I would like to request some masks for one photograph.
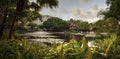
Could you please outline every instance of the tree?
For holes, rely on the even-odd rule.
[[[57,6],[58,4],[58,0],[37,0],[37,2],[31,2],[28,0],[0,0],[0,19],[2,19],[0,23],[0,29],[1,32],[0,35],[1,38],[5,29],[3,29],[7,26],[11,27],[8,29],[10,29],[9,34],[9,38],[11,38],[13,33],[14,33],[14,30],[17,22],[27,17],[29,17],[33,16],[35,18],[39,17],[38,13],[39,15],[39,9],[41,9],[43,7],[48,7],[52,8]],[[28,13],[30,12],[34,13],[34,12],[36,13],[30,16],[29,15]]]
[[[98,32],[104,32],[105,28],[103,28],[104,26],[104,20],[99,20],[95,23],[94,23],[92,27],[94,28],[92,29]]]
[[[78,29],[83,30],[88,30],[89,28],[89,23],[87,22],[79,22],[78,25]]]
[[[27,25],[31,27],[31,30],[34,30],[36,26],[37,28],[38,26],[38,25],[34,23],[30,22],[32,23],[30,23]]]
[[[62,31],[66,29],[67,27],[67,23],[61,19],[57,17],[53,17],[51,18],[50,18],[46,21],[43,23],[43,25],[47,30],[58,31]]]
[[[120,22],[120,3],[119,0],[106,0],[106,2],[109,8],[106,11],[101,11],[98,13],[99,15],[104,15],[105,26],[104,26],[106,29],[105,31],[107,31],[107,32],[115,32],[115,31],[118,31],[118,28],[120,28],[119,24],[115,24],[116,23]],[[116,28],[115,30],[114,28]],[[119,20],[117,21],[117,20]],[[114,23],[114,24],[113,24]],[[109,29],[108,29],[109,28]],[[117,30],[116,30],[117,29]]]
[[[14,15],[12,14],[15,9],[16,0],[0,0],[0,39],[3,35],[4,30],[5,32],[5,28],[10,20],[7,20],[12,16],[10,15]],[[8,16],[9,16],[9,17],[8,18]]]
[[[103,14],[105,16],[105,20],[106,19],[110,17],[113,17],[120,21],[120,4],[119,0],[107,0],[106,2],[109,7],[107,11],[102,11],[101,14]]]
[[[112,18],[107,18],[105,21],[105,26],[108,30],[106,31],[112,33],[114,32],[114,33],[119,31],[118,28],[119,28],[119,24],[117,19],[110,17]]]
[[[70,31],[73,30],[77,30],[78,28],[78,23],[82,21],[71,19],[68,21],[67,20],[68,27]]]
[[[93,30],[94,29],[98,32],[104,32],[111,33],[115,33],[119,32],[119,24],[117,19],[116,18],[111,17],[109,18],[105,19],[107,20],[100,20],[96,22],[93,26]]]

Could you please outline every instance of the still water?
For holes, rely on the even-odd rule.
[[[65,42],[67,42],[72,39],[78,40],[78,41],[82,39],[84,37],[81,35],[74,35],[70,33],[67,33],[67,34],[63,32],[53,32],[39,31],[35,31],[37,32],[27,33],[24,35],[30,40],[28,41],[34,42],[47,43],[51,43],[56,42],[58,44]],[[92,45],[94,41],[93,42],[94,37],[86,37],[86,38],[88,41],[88,45],[91,46],[92,46]]]

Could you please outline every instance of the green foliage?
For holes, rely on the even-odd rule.
[[[120,48],[117,48],[120,47],[120,46],[117,42],[116,44],[116,41],[120,40],[120,38],[118,37],[115,36],[117,35],[112,35],[111,38],[106,38],[103,40],[98,40],[96,41],[94,46],[96,47],[93,49],[94,53],[93,57],[94,56],[95,59],[98,55],[100,57],[98,58],[104,59],[102,58],[111,59],[116,59],[120,58],[119,54],[120,56],[120,54],[118,50],[120,49]],[[117,46],[118,47],[116,47],[116,46]],[[117,53],[116,54],[116,52],[117,52]]]
[[[50,55],[50,57],[48,58],[53,59],[80,59],[89,58],[90,59],[92,55],[92,54],[89,47],[88,47],[87,43],[85,39],[81,40],[83,41],[77,42],[76,40],[72,40],[68,43],[62,44],[58,46],[51,49],[50,52],[47,53],[49,53],[53,53],[52,54],[53,55],[55,56],[51,57],[51,54]]]
[[[43,26],[48,30],[58,31],[62,31],[66,29],[67,27],[67,23],[63,20],[59,18],[55,17],[51,17],[53,18],[50,18],[46,21],[43,23]]]
[[[109,7],[109,13],[113,14],[112,15],[111,17],[113,17],[120,21],[120,16],[119,18],[120,14],[120,4],[119,0],[107,0],[107,3]]]
[[[23,25],[30,21],[32,21],[38,18],[41,18],[41,14],[39,14],[39,10],[43,7],[48,7],[52,8],[57,6],[58,4],[58,0],[34,0],[37,2],[30,2],[30,0],[0,0],[0,40],[5,35],[3,34],[6,30],[6,28],[9,32],[9,38],[13,38],[12,37],[14,33],[14,29],[20,25],[21,24]]]
[[[109,8],[105,11],[100,11],[99,15],[104,15],[105,16],[104,19],[106,19],[110,17],[116,18],[116,19],[120,21],[120,4],[119,0],[106,0],[107,5]]]
[[[38,44],[39,43],[35,43],[29,44],[27,40],[1,40],[0,43],[0,59],[105,59],[103,58],[108,59],[119,59],[120,57],[120,45],[119,40],[120,42],[120,37],[118,37],[115,35],[111,35],[111,37],[109,38],[105,38],[102,40],[96,40],[93,45],[93,47],[89,47],[85,38],[84,37],[81,41],[77,41],[73,39],[69,41],[71,42],[65,43],[61,43],[63,44],[58,45],[54,42],[50,47],[46,47]]]
[[[111,32],[117,32],[118,30],[118,25],[119,27],[118,20],[114,18],[107,18],[105,21],[105,27],[109,29],[108,31]],[[116,28],[116,29],[115,30],[115,28]]]
[[[33,27],[37,27],[37,24],[31,22],[31,23],[28,24],[29,27],[30,25],[33,29]]]
[[[89,29],[89,23],[87,22],[79,22],[78,25],[79,29],[83,29],[84,30]]]
[[[106,0],[107,6],[108,4],[108,9],[104,11],[101,11],[97,14],[100,15],[104,15],[104,19],[105,23],[104,21],[104,26],[102,27],[105,32],[111,32],[109,33],[113,32],[112,33],[114,32],[118,34],[119,36],[120,31],[119,33],[120,29],[119,31],[120,27],[120,25],[118,23],[120,20],[120,4],[119,0]]]
[[[44,59],[44,58],[46,54],[45,50],[46,51],[48,51],[44,49],[46,48],[37,44],[29,44],[27,40],[22,41],[24,40],[3,40],[1,41],[0,42],[0,47],[1,45],[0,51],[0,55],[1,53],[0,58],[1,59]]]
[[[119,30],[119,22],[118,24],[119,21],[115,18],[111,17],[109,18],[108,18],[104,20],[100,20],[96,22],[96,23],[92,25],[94,31],[95,29],[97,32],[101,32],[114,33],[118,34]]]
[[[90,28],[89,27],[89,23],[85,21],[76,20],[72,19],[71,18],[68,22],[67,20],[68,27],[70,31],[78,31],[76,32],[83,30],[89,30]]]

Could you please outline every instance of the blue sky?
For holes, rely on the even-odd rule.
[[[105,1],[107,0],[59,0],[59,4],[58,7],[52,9],[48,8],[41,8],[43,9],[39,12],[44,15],[48,15],[57,17],[61,18],[65,20],[68,20],[72,18],[77,20],[81,20],[90,22],[94,22],[98,20],[99,18],[98,19],[97,14],[100,10],[104,10],[108,7],[107,6]]]

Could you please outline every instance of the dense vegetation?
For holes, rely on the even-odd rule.
[[[34,30],[34,27],[39,26],[33,23],[32,22],[32,21],[37,19],[37,18],[41,19],[42,15],[38,13],[42,7],[48,7],[52,8],[57,6],[58,4],[58,0],[36,0],[36,2],[31,2],[28,0],[0,0],[0,59],[119,59],[120,57],[120,23],[119,25],[120,19],[120,4],[119,0],[107,0],[107,5],[108,3],[109,7],[107,11],[102,11],[101,10],[100,15],[104,15],[104,17],[103,19],[96,22],[97,23],[92,23],[90,24],[87,22],[76,20],[71,19],[68,21],[63,21],[62,19],[54,17],[49,19],[47,20],[49,21],[44,22],[43,27],[47,28],[48,30],[57,31],[64,31],[68,30],[71,31],[71,30],[80,32],[78,31],[88,30],[88,31],[92,30],[96,32],[103,33],[101,32],[110,33],[116,33],[107,38],[105,38],[101,40],[96,39],[96,40],[91,48],[86,44],[88,43],[86,39],[84,38],[79,41],[74,40],[70,40],[70,42],[67,42],[59,44],[59,45],[54,42],[51,46],[43,46],[38,44],[40,43],[29,43],[29,41],[24,39],[25,40],[18,40],[18,37],[15,39],[17,31],[20,30],[29,30],[25,28],[29,25],[30,29]]]
[[[37,19],[37,18],[41,18],[41,14],[39,14],[40,9],[43,7],[48,7],[52,8],[57,6],[58,4],[58,0],[36,0],[36,2],[32,2],[29,0],[0,0],[0,39],[5,38],[9,38],[10,40],[13,36],[14,32],[16,28],[17,27],[21,25],[22,26],[27,23]]]
[[[43,23],[44,28],[48,29],[46,30],[57,31],[62,31],[68,29],[67,26],[67,22],[65,22],[65,21],[61,19],[56,17],[51,17],[53,18],[49,18],[48,20]]]
[[[114,33],[119,34],[120,32],[119,33],[120,29],[120,25],[118,20],[114,18],[110,17],[111,18],[108,18],[104,20],[100,20],[98,21],[94,24],[92,24],[93,28],[93,30],[96,30],[97,32],[101,32]]]
[[[120,33],[120,26],[119,21],[115,18],[111,17],[106,19],[100,20],[96,21],[98,22],[93,23],[89,23],[85,21],[83,21],[71,19],[67,21],[65,21],[61,19],[56,17],[53,17],[49,19],[43,23],[43,28],[44,28],[49,31],[52,31],[50,30],[55,31],[67,31],[65,30],[70,31],[74,31],[79,32],[83,31],[81,32],[93,31],[97,33],[115,33],[119,35]]]
[[[82,40],[78,41],[74,40],[74,39],[67,43],[62,43],[59,45],[55,44],[55,42],[49,46],[45,46],[47,47],[35,43],[31,44],[26,40],[1,40],[0,42],[0,46],[3,48],[0,48],[0,54],[1,52],[0,57],[2,59],[119,59],[120,57],[120,45],[118,44],[120,44],[119,40],[120,42],[120,37],[118,37],[115,35],[111,35],[111,37],[103,39],[104,40],[97,40],[96,38],[96,40],[92,46],[90,47],[88,46],[87,41],[84,37]]]

